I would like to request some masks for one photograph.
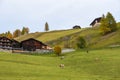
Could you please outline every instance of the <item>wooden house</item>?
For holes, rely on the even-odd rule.
[[[12,49],[12,40],[8,38],[4,37],[0,37],[0,48],[3,49]]]
[[[72,29],[80,29],[82,28],[78,25],[76,25],[72,27],[74,28]]]
[[[20,49],[21,49],[21,45],[20,42],[16,41],[17,40],[12,39],[12,48],[13,50]]]
[[[93,22],[91,22],[90,26],[95,27],[99,26],[100,24],[101,18],[103,17],[99,17],[95,19],[94,18]]]
[[[47,45],[43,43],[42,42],[32,38],[25,40],[21,42],[22,49],[28,51],[36,51],[38,49],[47,49]]]
[[[10,49],[20,48],[21,47],[19,42],[13,39],[10,39],[6,37],[0,37],[0,47],[1,49],[5,49],[12,50]]]

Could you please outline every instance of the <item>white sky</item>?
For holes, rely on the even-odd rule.
[[[73,27],[75,25],[79,25],[82,27],[88,27],[91,22],[92,22],[94,18],[102,16],[102,14],[106,14],[107,12],[111,12],[115,18],[117,22],[120,21],[120,0],[0,0],[0,33],[8,31],[8,30],[13,31],[16,29],[22,29],[23,26],[29,27],[31,32],[42,31],[44,31],[44,25],[46,21],[48,22],[50,29],[50,30],[63,29],[69,29]]]

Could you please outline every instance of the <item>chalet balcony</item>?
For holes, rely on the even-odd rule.
[[[5,49],[12,50],[12,47],[9,47],[5,46],[0,48]]]

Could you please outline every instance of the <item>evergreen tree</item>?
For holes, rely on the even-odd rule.
[[[21,35],[24,35],[25,33],[25,28],[24,26],[21,32]]]
[[[23,27],[21,34],[24,35],[29,33],[29,28],[27,27]]]
[[[117,26],[116,22],[114,18],[110,12],[108,12],[106,17],[108,26],[109,27],[111,32],[115,31],[116,29],[117,31]]]
[[[49,31],[49,26],[47,22],[45,24],[45,31]]]

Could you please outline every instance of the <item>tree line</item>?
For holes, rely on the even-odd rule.
[[[10,31],[0,34],[0,37],[6,37],[10,39],[12,39],[18,37],[22,35],[28,34],[30,30],[29,29],[28,27],[23,27],[22,30],[18,29],[16,29],[12,34]]]
[[[0,34],[0,37],[6,37],[10,39],[12,39],[18,37],[22,35],[29,34],[30,30],[28,27],[23,27],[22,30],[18,29],[16,29],[12,34],[10,31]],[[47,22],[45,24],[45,31],[49,31],[49,26]]]

